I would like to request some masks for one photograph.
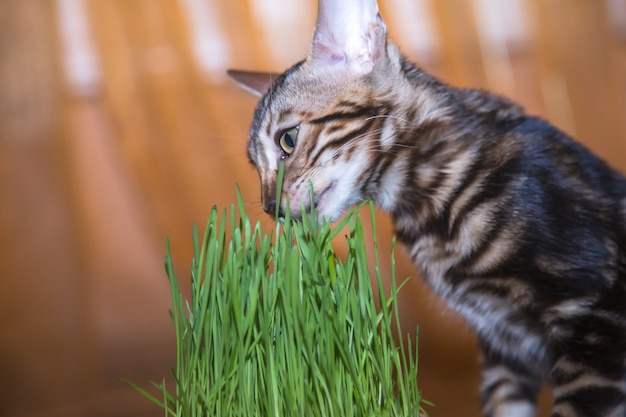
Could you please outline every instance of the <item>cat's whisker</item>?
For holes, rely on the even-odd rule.
[[[392,148],[386,147],[377,141],[369,140],[379,136],[384,130],[382,127],[365,133],[356,137],[350,141],[343,144],[339,147],[333,150],[330,156],[331,159],[338,155],[344,153],[347,148],[354,146],[355,142],[359,144],[361,150],[365,152],[375,152],[396,154],[399,152],[397,148],[410,149],[414,149],[418,147],[405,144],[394,142]],[[365,141],[366,145],[364,148],[361,143]]]
[[[387,119],[391,119],[398,120],[403,122],[407,125],[411,125],[412,123],[411,121],[405,118],[399,116],[391,115],[373,115],[364,119],[365,121],[384,118]]]
[[[245,203],[244,202],[245,206],[246,213],[248,213],[251,218],[263,219],[264,218],[266,214],[263,208],[263,203],[259,200],[253,200],[253,201]]]

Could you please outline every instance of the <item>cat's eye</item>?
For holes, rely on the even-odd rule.
[[[289,129],[282,134],[279,139],[278,144],[284,154],[283,154],[282,158],[285,158],[289,156],[293,153],[296,143],[298,133],[299,129],[299,126],[296,126],[290,129]]]

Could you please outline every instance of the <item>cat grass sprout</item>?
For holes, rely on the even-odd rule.
[[[319,224],[314,215],[302,215],[302,221],[278,223],[272,234],[265,233],[259,223],[253,224],[244,212],[241,197],[238,193],[238,207],[234,206],[220,215],[215,207],[211,212],[202,242],[194,228],[194,254],[191,271],[191,301],[184,300],[173,269],[169,245],[165,262],[171,288],[173,305],[171,315],[175,328],[177,353],[176,368],[172,370],[176,386],[171,392],[165,383],[154,384],[163,394],[156,397],[134,384],[139,391],[164,410],[165,416],[189,417],[212,416],[417,416],[422,414],[420,393],[417,386],[417,340],[395,343],[392,328],[402,335],[398,318],[395,278],[388,298],[385,294],[376,256],[375,282],[378,286],[378,308],[374,296],[364,243],[363,224],[355,210],[333,229],[327,221]],[[347,226],[348,254],[341,260],[332,249],[331,240]],[[373,206],[370,204],[372,224],[374,230]]]

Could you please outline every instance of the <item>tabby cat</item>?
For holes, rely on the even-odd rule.
[[[245,88],[261,96],[249,134],[248,155],[260,175],[263,207],[268,213],[283,216],[287,199],[296,210],[309,202],[309,180],[313,185],[315,206],[322,215],[335,220],[349,207],[368,198],[393,216],[395,232],[428,285],[476,330],[483,353],[482,403],[485,416],[526,417],[535,414],[536,396],[542,380],[554,385],[553,416],[626,416],[626,179],[549,123],[527,114],[511,101],[479,90],[452,88],[412,65],[389,40],[375,0],[320,0],[317,22],[309,56],[273,80],[266,74],[230,70],[230,75]],[[285,167],[283,196],[275,197],[277,171],[280,161]]]

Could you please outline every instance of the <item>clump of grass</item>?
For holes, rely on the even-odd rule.
[[[165,263],[171,287],[173,306],[171,314],[175,329],[177,353],[176,368],[172,370],[175,382],[174,392],[168,390],[164,382],[156,385],[163,394],[160,399],[133,384],[141,392],[163,409],[166,417],[245,416],[417,416],[422,413],[420,393],[416,383],[417,371],[416,339],[405,351],[402,337],[397,345],[393,339],[392,325],[401,334],[396,301],[397,288],[393,277],[390,297],[385,295],[376,252],[375,281],[378,287],[378,309],[374,297],[361,218],[354,210],[336,227],[303,214],[301,221],[278,223],[272,234],[265,233],[259,223],[251,224],[238,193],[238,207],[234,206],[220,215],[216,207],[211,211],[202,241],[194,227],[194,254],[191,271],[191,301],[184,301],[173,269],[169,243]],[[331,241],[347,225],[347,256],[341,260],[334,252]],[[371,222],[375,231],[373,207],[370,203]]]

